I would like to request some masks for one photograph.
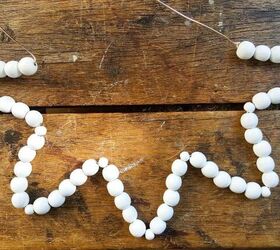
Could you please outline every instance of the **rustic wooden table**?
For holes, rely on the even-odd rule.
[[[0,95],[10,95],[45,113],[45,123],[48,129],[47,144],[34,162],[29,191],[33,199],[57,187],[59,182],[86,159],[107,156],[124,171],[121,177],[143,219],[148,222],[155,214],[157,206],[161,203],[165,177],[170,171],[170,165],[181,150],[200,150],[233,175],[240,174],[250,180],[260,180],[260,175],[255,166],[255,158],[249,145],[244,142],[243,130],[239,124],[242,106],[257,92],[266,91],[278,83],[280,70],[279,65],[237,60],[233,46],[214,34],[184,21],[152,0],[113,1],[109,0],[63,0],[39,1],[1,0],[1,23],[10,34],[37,54],[40,70],[36,76],[12,80],[7,78],[1,80]],[[28,217],[20,210],[14,209],[10,202],[11,193],[9,186],[18,150],[25,142],[31,131],[24,123],[14,119],[9,115],[0,115],[0,178],[1,200],[0,221],[0,248],[7,249],[30,248],[175,248],[230,247],[235,248],[280,247],[280,189],[276,187],[270,199],[249,201],[242,196],[233,194],[228,190],[219,190],[197,170],[191,169],[185,178],[181,194],[181,203],[176,209],[176,214],[164,235],[151,242],[131,237],[126,224],[107,193],[105,184],[100,175],[93,178],[61,207],[42,217],[36,216]],[[248,40],[272,46],[280,43],[280,2],[275,0],[230,1],[226,0],[174,0],[167,3],[228,35],[236,41]],[[280,138],[279,107],[272,110],[260,112],[261,125],[272,144],[276,163],[280,163]],[[6,61],[24,56],[25,52],[1,33],[1,59]]]

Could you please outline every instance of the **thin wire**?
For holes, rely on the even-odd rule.
[[[16,40],[5,31],[5,29],[0,26],[0,30],[8,36],[6,37],[8,37],[17,44],[21,47],[28,53],[33,57],[35,64],[36,62],[36,58],[32,52],[30,51],[23,45]]]
[[[233,44],[237,47],[239,43],[232,40],[229,37],[218,31],[213,28],[209,27],[209,26],[198,21],[185,15],[172,7],[165,3],[160,0],[156,0],[157,2],[174,12],[184,18],[201,26],[212,31],[221,36]]]

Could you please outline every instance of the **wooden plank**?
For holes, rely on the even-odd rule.
[[[153,1],[138,1],[84,0],[80,1],[70,0],[35,1],[3,0],[0,5],[2,11],[1,22],[12,35],[37,55],[41,68],[36,76],[17,80],[1,79],[0,95],[9,94],[33,106],[98,105],[149,104],[206,103],[237,103],[247,101],[257,91],[267,90],[278,82],[280,74],[279,66],[268,63],[244,62],[236,58],[234,49],[227,42],[208,31],[191,24],[185,24],[183,19],[174,15]],[[187,14],[223,32],[236,41],[251,40],[257,44],[278,45],[280,38],[280,33],[276,31],[280,24],[279,1],[272,0],[236,1],[218,0],[212,1],[179,0],[167,2]],[[21,49],[1,35],[1,60],[19,59],[25,55]]]
[[[271,198],[249,201],[241,195],[236,195],[227,190],[217,189],[210,180],[203,177],[199,170],[191,168],[185,178],[181,193],[181,203],[176,209],[175,217],[168,225],[168,230],[164,235],[151,242],[141,239],[135,239],[129,235],[128,226],[122,219],[120,212],[113,205],[112,198],[107,194],[105,183],[100,175],[93,178],[68,200],[63,208],[54,210],[48,215],[42,217],[36,216],[26,217],[21,210],[13,209],[10,203],[11,192],[8,184],[12,176],[12,166],[15,161],[19,147],[24,144],[31,131],[23,123],[4,114],[0,118],[0,151],[1,166],[0,199],[1,203],[0,218],[0,238],[1,248],[13,249],[25,247],[30,248],[96,248],[155,248],[240,247],[280,247],[279,224],[280,214],[279,210],[280,198],[279,188],[275,188]],[[239,125],[240,112],[234,111],[224,112],[200,112],[113,114],[50,114],[45,116],[45,123],[49,130],[46,147],[40,151],[33,165],[34,172],[30,178],[30,192],[33,199],[57,187],[58,183],[67,176],[69,172],[90,157],[108,156],[111,161],[123,169],[131,169],[121,175],[127,190],[133,198],[133,202],[140,211],[140,217],[147,221],[155,215],[156,208],[161,202],[165,178],[170,172],[170,165],[181,150],[185,149],[189,151],[200,150],[233,175],[240,174],[250,181],[260,181],[260,174],[254,165],[255,159],[250,145],[244,143],[243,130]],[[278,121],[280,117],[280,111],[260,112],[261,125],[267,138],[271,139],[274,157],[278,166],[280,151],[279,143],[280,131]]]

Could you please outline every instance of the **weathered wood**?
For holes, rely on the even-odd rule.
[[[233,194],[228,190],[220,190],[213,185],[212,181],[202,176],[199,170],[190,168],[181,191],[181,203],[176,209],[175,217],[168,225],[167,233],[150,243],[142,239],[134,239],[129,235],[128,226],[122,219],[121,214],[113,205],[112,198],[107,194],[105,183],[100,175],[91,179],[74,196],[67,200],[63,208],[54,210],[48,215],[42,217],[36,216],[28,217],[24,215],[23,211],[12,208],[10,202],[11,192],[8,184],[12,176],[12,166],[15,162],[18,149],[25,141],[30,131],[24,123],[3,114],[0,118],[0,156],[1,160],[0,179],[0,192],[1,209],[0,214],[1,248],[11,249],[20,248],[92,248],[162,248],[205,247],[279,247],[280,219],[279,205],[280,201],[279,188],[274,189],[271,199],[261,199],[257,201],[249,201],[242,196]],[[145,114],[141,113],[129,114],[50,114],[45,116],[45,123],[48,128],[47,146],[39,152],[33,165],[34,171],[30,179],[30,192],[33,199],[57,187],[58,183],[74,168],[81,165],[82,161],[91,157],[108,156],[111,161],[123,169],[131,169],[120,176],[127,190],[133,198],[133,202],[141,212],[140,217],[147,221],[154,217],[157,206],[161,203],[165,177],[170,171],[170,165],[182,149],[191,151],[200,150],[206,153],[208,157],[233,175],[240,174],[248,180],[260,180],[260,175],[255,166],[255,158],[250,146],[244,142],[243,130],[239,125],[240,112],[228,111],[226,112],[190,112]],[[280,151],[279,143],[280,134],[279,123],[280,111],[260,112],[261,125],[267,137],[272,139],[273,155],[278,166]]]
[[[101,0],[63,1],[59,0],[47,1],[11,1],[3,0],[0,4],[1,14],[0,22],[12,35],[37,55],[41,70],[35,77],[16,80],[1,79],[0,95],[9,94],[34,106],[72,105],[153,104],[198,103],[236,103],[247,101],[256,91],[267,90],[279,81],[279,66],[268,63],[242,62],[236,58],[234,48],[227,42],[208,31],[191,24],[185,25],[183,19],[174,15],[153,1],[121,1]],[[213,27],[222,31],[236,41],[248,39],[258,44],[277,45],[280,40],[280,34],[277,30],[280,24],[279,1],[273,0],[236,1],[220,0],[210,1],[209,0],[169,1],[172,6]],[[19,59],[24,55],[23,51],[1,34],[1,60]]]

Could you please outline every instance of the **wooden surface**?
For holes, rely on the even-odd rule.
[[[10,95],[45,113],[45,124],[48,129],[47,143],[34,162],[29,191],[33,199],[50,191],[75,168],[88,158],[97,158],[104,155],[125,171],[121,176],[143,220],[147,222],[155,215],[157,206],[161,203],[165,177],[169,174],[171,163],[183,149],[190,151],[200,150],[230,173],[244,176],[248,181],[260,180],[251,146],[245,143],[243,136],[244,131],[239,125],[242,103],[249,100],[257,91],[265,91],[279,82],[280,66],[268,63],[246,62],[238,60],[231,45],[215,35],[192,24],[188,24],[153,1],[69,0],[34,1],[4,0],[0,2],[1,17],[0,21],[7,31],[35,53],[41,66],[37,75],[16,80],[0,79],[0,95]],[[241,195],[236,195],[227,190],[217,189],[210,180],[203,177],[199,170],[190,169],[183,183],[181,202],[165,234],[152,242],[132,238],[128,231],[128,225],[122,220],[121,213],[113,205],[113,200],[107,193],[105,184],[100,175],[91,179],[59,209],[53,210],[49,215],[28,217],[20,210],[12,208],[10,201],[11,193],[9,185],[18,150],[24,144],[31,131],[24,123],[6,115],[0,115],[0,186],[1,190],[0,231],[0,249],[45,248],[65,249],[74,248],[209,248],[261,248],[280,247],[280,226],[279,222],[280,188],[275,188],[270,198],[250,202]],[[237,41],[251,40],[258,44],[279,45],[280,4],[277,0],[263,1],[259,0],[239,1],[216,0],[190,1],[177,0],[167,2],[187,14],[221,31]],[[273,147],[273,155],[278,166],[280,162],[279,106],[272,110],[260,112],[260,126]],[[26,53],[0,33],[1,49],[0,54],[1,60],[20,59]]]

